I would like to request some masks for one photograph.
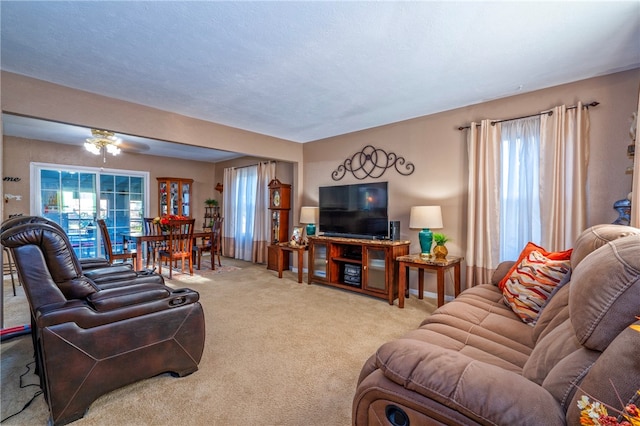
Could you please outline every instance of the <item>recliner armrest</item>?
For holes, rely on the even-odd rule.
[[[84,259],[79,259],[80,264],[82,268],[83,272],[88,271],[92,269],[99,268],[104,268],[112,266],[106,258],[86,258]]]
[[[107,282],[133,280],[137,277],[137,273],[128,265],[118,265],[116,266],[108,266],[108,267],[92,269],[83,273],[83,275],[89,278],[99,285]]]
[[[146,302],[163,299],[170,296],[170,288],[162,285],[144,283],[103,290],[87,296],[87,301],[99,312],[107,311],[127,306],[139,304]]]
[[[147,301],[126,305],[127,295],[121,299],[117,297],[117,291],[112,295],[114,300],[100,300],[102,310],[98,311],[88,300],[75,300],[45,305],[35,312],[37,327],[42,328],[49,326],[69,322],[75,323],[80,327],[86,329],[99,326],[177,307],[197,303],[200,295],[195,291],[188,289],[173,290],[164,286],[152,285],[167,290],[165,297],[157,298],[160,292],[152,290],[149,294],[142,290],[140,295],[134,296],[143,299],[147,297]],[[124,287],[112,290],[126,290],[132,287]],[[114,307],[120,302],[121,307]],[[108,305],[112,309],[105,309]],[[106,294],[105,298],[110,297]]]

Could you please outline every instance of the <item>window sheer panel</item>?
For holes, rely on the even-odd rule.
[[[522,249],[529,241],[540,244],[541,234],[539,186],[539,142],[540,118],[537,116],[528,118],[500,123],[502,140],[501,149],[500,240],[500,261],[517,259]]]
[[[235,258],[247,261],[252,261],[253,235],[255,222],[255,208],[257,188],[257,166],[250,166],[242,168],[236,170],[236,185],[234,197],[235,201],[234,205],[235,207],[233,214],[235,218]]]

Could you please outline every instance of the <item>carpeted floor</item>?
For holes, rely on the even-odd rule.
[[[436,308],[434,300],[410,298],[402,310],[381,300],[325,286],[297,284],[297,273],[285,272],[283,279],[277,279],[277,272],[267,270],[265,266],[225,258],[220,272],[205,271],[192,277],[176,273],[168,284],[177,287],[189,287],[199,292],[206,317],[206,340],[204,353],[198,371],[184,378],[175,378],[165,374],[124,387],[101,397],[92,404],[84,418],[74,423],[78,425],[318,425],[351,425],[351,404],[360,368],[382,343],[399,336],[414,328]],[[2,382],[1,419],[19,411],[38,389],[34,386],[19,389],[19,378],[32,358],[31,336],[22,336],[0,344]],[[17,297],[12,296],[10,280],[5,280],[5,326],[28,324],[28,308],[21,287]],[[40,395],[25,411],[2,423],[9,425],[45,425],[48,418],[47,405]],[[38,383],[31,371],[22,380],[27,383]]]

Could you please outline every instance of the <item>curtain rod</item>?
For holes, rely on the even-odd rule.
[[[230,167],[235,170],[238,169],[246,168],[256,166],[260,164],[264,164],[275,163],[274,161],[262,161],[264,162],[259,162],[255,164],[245,165],[246,166]]]
[[[491,125],[493,126],[498,123],[517,120],[527,118],[538,116],[545,115],[545,114],[551,116],[553,113],[552,109],[548,111],[545,111],[534,114],[514,118],[491,121]],[[600,102],[594,101],[583,105],[584,108],[594,107],[600,104],[598,103]],[[470,125],[466,126],[462,126],[458,127],[458,130],[463,131],[461,130],[469,129]],[[577,104],[573,106],[567,107],[567,109],[573,109],[577,108]],[[478,126],[479,124],[475,125]]]

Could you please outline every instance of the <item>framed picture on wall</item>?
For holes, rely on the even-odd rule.
[[[301,226],[294,226],[293,232],[290,239],[290,244],[294,246],[303,244],[303,227]]]

